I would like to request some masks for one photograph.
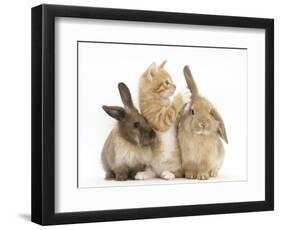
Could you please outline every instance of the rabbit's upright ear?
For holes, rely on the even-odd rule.
[[[134,109],[134,105],[132,99],[131,94],[128,87],[124,83],[120,82],[118,85],[119,92],[123,103],[125,107],[125,109]]]
[[[215,108],[212,108],[211,110],[211,114],[215,119],[216,120],[219,122],[218,130],[217,131],[220,137],[227,143],[228,143],[228,140],[226,132],[224,123],[221,116],[220,115]]]
[[[124,109],[124,108],[117,106],[107,106],[103,105],[102,107],[105,112],[110,116],[118,120],[119,121],[123,119],[124,118],[125,118],[126,113]]]
[[[188,65],[185,65],[183,71],[184,75],[187,85],[189,88],[192,94],[192,96],[194,96],[198,94],[198,89],[193,77],[190,69]]]

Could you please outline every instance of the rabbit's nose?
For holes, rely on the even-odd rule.
[[[204,129],[205,128],[207,127],[207,123],[205,122],[200,122],[199,125],[199,127]]]

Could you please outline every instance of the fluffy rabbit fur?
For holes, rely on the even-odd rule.
[[[155,134],[143,117],[134,106],[129,89],[124,83],[119,83],[118,87],[122,101],[124,105],[124,108],[117,106],[103,106],[104,111],[110,116],[114,118],[118,121],[117,125],[113,129],[106,140],[102,152],[102,159],[103,167],[106,173],[106,179],[126,180],[130,178],[134,178],[136,173],[144,169],[145,165],[151,157],[151,146],[155,138]]]
[[[198,179],[202,180],[217,176],[219,170],[223,164],[224,156],[224,147],[221,138],[228,144],[228,141],[223,121],[220,115],[211,103],[205,98],[199,95],[198,89],[188,66],[184,66],[184,76],[192,94],[190,109],[183,112],[178,127],[178,139],[182,157],[182,166],[185,173],[185,177],[191,179]]]

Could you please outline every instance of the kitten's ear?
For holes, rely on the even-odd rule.
[[[148,80],[152,81],[155,76],[155,75],[157,71],[157,66],[155,62],[154,62],[148,67],[147,72],[147,76]]]
[[[116,106],[107,106],[103,105],[102,107],[105,112],[110,116],[120,121],[121,120],[124,118],[125,118],[126,113],[124,109],[122,107]]]
[[[167,60],[164,60],[160,65],[159,67],[162,68],[164,68],[165,64],[166,64]]]

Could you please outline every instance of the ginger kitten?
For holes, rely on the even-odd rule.
[[[184,105],[190,103],[191,94],[188,88],[184,89],[181,93],[177,94],[171,101],[170,98],[175,92],[176,88],[169,73],[164,68],[166,61],[158,66],[154,63],[151,64],[141,77],[139,83],[139,103],[141,112],[155,132],[156,132],[157,140],[153,147],[153,156],[151,162],[150,168],[143,172],[139,172],[136,176],[136,179],[148,179],[157,176],[168,180],[173,179],[176,177],[182,177],[181,160],[176,135],[177,135],[176,122],[179,112],[183,109]]]

